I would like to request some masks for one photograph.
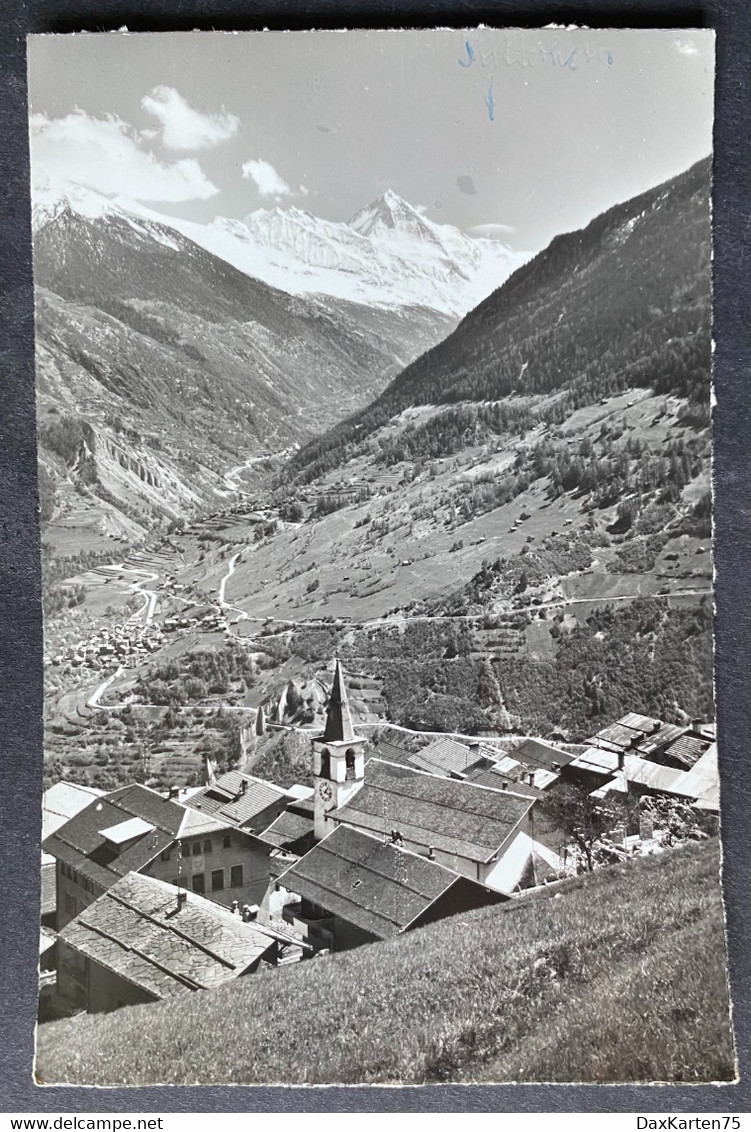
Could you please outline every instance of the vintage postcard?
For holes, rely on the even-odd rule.
[[[45,618],[45,768],[37,1082],[93,1085],[549,1082],[726,1082],[735,1079],[720,882],[718,748],[712,682],[711,202],[714,36],[709,30],[471,30],[31,36],[29,50],[39,467]]]

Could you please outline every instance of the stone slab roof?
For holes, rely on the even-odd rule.
[[[130,873],[115,884],[62,930],[59,937],[64,943],[158,999],[165,999],[194,990],[218,986],[243,974],[276,945],[276,936],[265,933],[256,923],[246,923],[225,908],[189,891],[178,908],[178,889],[173,885],[136,873]]]
[[[693,767],[712,745],[711,739],[685,733],[668,745],[665,751],[665,755],[679,762],[687,769]]]
[[[367,766],[365,784],[345,805],[331,814],[333,819],[373,833],[389,835],[393,829],[399,831],[405,841],[484,863],[494,856],[529,810],[532,801],[528,799],[373,759]]]
[[[479,748],[473,749],[449,737],[439,737],[411,756],[410,763],[418,769],[446,775],[464,775],[473,767],[485,761],[486,756]]]
[[[512,753],[513,757],[521,763],[532,769],[543,769],[552,771],[559,767],[564,767],[573,760],[575,756],[550,743],[540,739],[530,738],[522,742]]]
[[[176,839],[185,815],[185,806],[167,798],[140,784],[132,784],[117,789],[95,800],[42,842],[44,851],[79,871],[94,883],[107,888],[127,873],[140,870]],[[106,839],[104,831],[136,817],[151,828],[119,851]]]
[[[233,771],[223,775],[213,783],[185,801],[187,806],[239,828],[252,827],[255,819],[274,805],[284,805],[288,799],[286,790],[260,779]]]
[[[453,871],[384,840],[345,826],[340,826],[279,877],[279,884],[379,939],[387,938],[402,931],[460,879]]]
[[[105,792],[98,789],[65,781],[61,781],[46,790],[43,796],[43,811],[42,840],[44,840],[97,798],[102,796]],[[44,864],[55,860],[47,854],[43,854]]]
[[[312,837],[314,829],[314,819],[285,810],[264,832],[259,835],[259,839],[278,848],[286,848],[307,837]]]

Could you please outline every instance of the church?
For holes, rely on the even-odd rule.
[[[313,847],[278,875],[274,886],[283,901],[283,918],[312,946],[339,950],[410,929],[443,917],[506,899],[521,885],[544,875],[555,875],[561,863],[558,853],[543,842],[535,829],[534,798],[508,789],[492,789],[389,761],[376,749],[365,753],[368,740],[354,731],[341,664],[337,659],[323,733],[313,739]]]
[[[329,815],[343,806],[363,786],[365,773],[364,750],[367,740],[355,734],[351,718],[341,666],[338,658],[335,663],[334,680],[328,704],[325,727],[322,735],[313,739],[314,777],[314,834],[316,841],[320,841],[334,828],[329,819]]]

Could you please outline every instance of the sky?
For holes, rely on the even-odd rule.
[[[166,214],[207,223],[217,215],[240,218],[261,207],[302,208],[328,220],[344,221],[390,188],[434,221],[493,235],[519,250],[538,251],[557,233],[580,228],[601,211],[679,173],[712,151],[714,35],[707,30],[483,30],[128,34],[114,33],[30,37],[29,78],[33,182],[73,181],[108,195],[130,197]]]

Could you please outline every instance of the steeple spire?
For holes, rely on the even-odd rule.
[[[349,742],[356,738],[351,719],[346,691],[340,663],[337,658],[335,665],[334,679],[327,709],[326,725],[322,738],[322,742]]]

